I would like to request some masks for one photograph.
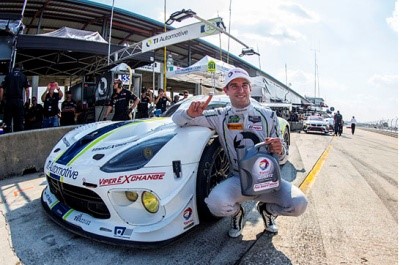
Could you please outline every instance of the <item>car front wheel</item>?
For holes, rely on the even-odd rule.
[[[199,218],[204,221],[210,221],[219,219],[219,217],[212,215],[207,206],[204,200],[215,186],[227,178],[229,171],[229,161],[221,145],[218,140],[218,137],[215,137],[207,144],[204,150],[200,160],[198,168],[197,181],[196,193],[197,199],[197,206]]]

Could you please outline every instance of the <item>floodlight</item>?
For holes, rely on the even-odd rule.
[[[196,13],[190,9],[187,10],[183,9],[181,11],[177,11],[171,14],[169,18],[165,23],[165,24],[170,25],[174,23],[172,22],[176,22],[174,21],[180,22],[185,19],[193,17],[197,14]]]

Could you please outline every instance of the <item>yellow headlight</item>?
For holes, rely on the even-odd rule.
[[[142,193],[142,202],[146,210],[151,213],[155,213],[158,211],[159,207],[159,202],[157,197],[153,194],[150,192],[146,191]]]
[[[129,191],[125,191],[126,198],[130,201],[135,202],[138,198],[138,196],[137,192]]]

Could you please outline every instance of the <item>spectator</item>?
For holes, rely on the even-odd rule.
[[[350,122],[351,122],[351,129],[352,135],[354,135],[356,124],[357,122],[354,116],[352,116],[352,118]]]
[[[137,108],[136,118],[149,118],[149,103],[150,105],[153,101],[153,99],[152,92],[148,90],[145,88],[143,88],[141,92],[140,101]]]
[[[72,98],[71,90],[66,92],[66,97],[65,101],[63,101],[61,108],[61,115],[60,122],[61,126],[65,126],[72,125],[76,124],[76,110],[77,106],[75,101]]]
[[[173,99],[172,104],[174,104],[180,101],[180,96],[179,95],[175,95]]]
[[[43,118],[43,107],[42,105],[37,103],[37,99],[36,97],[32,97],[32,104],[29,108],[26,114],[25,124],[25,128],[26,130],[37,129],[42,128]]]
[[[60,126],[60,116],[59,118],[60,110],[58,104],[59,104],[59,100],[63,97],[63,94],[57,82],[50,82],[47,86],[47,88],[43,94],[42,94],[41,98],[44,103],[44,115],[43,124],[43,128],[53,127],[57,127]]]
[[[112,111],[114,107],[114,114],[112,120],[115,121],[130,120],[130,113],[132,112],[139,102],[138,97],[128,90],[123,88],[123,82],[119,79],[115,79],[113,86],[114,91],[106,112],[104,116],[104,120],[106,120],[108,116]],[[130,100],[134,100],[129,109]]]
[[[29,96],[29,92],[30,84],[20,68],[15,67],[12,71],[5,76],[4,80],[0,86],[0,102],[5,99],[4,116],[4,132],[21,131],[24,129],[24,88],[25,90],[25,100],[28,100]]]
[[[188,98],[189,94],[190,93],[186,90],[184,90],[183,93],[183,98],[180,100],[184,100]]]
[[[158,94],[155,98],[156,109],[160,109],[162,114],[166,111],[167,107],[167,102],[172,102],[171,98],[168,96],[167,95],[165,91],[161,88],[158,90]]]

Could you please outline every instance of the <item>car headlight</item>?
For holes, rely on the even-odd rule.
[[[142,193],[142,202],[146,210],[151,213],[155,213],[158,211],[159,207],[159,200],[153,193],[146,191]]]
[[[141,168],[149,162],[158,152],[161,148],[175,136],[175,133],[159,137],[158,137],[144,141],[120,153],[107,162],[101,168],[102,171],[109,173],[114,172],[118,172],[136,170]]]
[[[138,196],[137,192],[131,191],[125,191],[126,198],[130,201],[133,202],[137,201],[138,197]]]

